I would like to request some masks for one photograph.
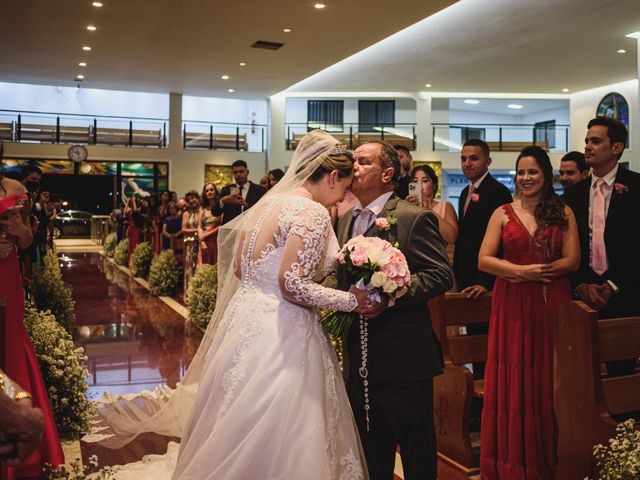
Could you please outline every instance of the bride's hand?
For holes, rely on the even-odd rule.
[[[362,290],[353,285],[349,289],[349,293],[355,294],[358,305],[354,311],[362,315],[367,318],[371,318],[377,316],[387,307],[388,301],[388,296],[383,294],[381,302],[373,301],[369,296],[369,294],[366,290]]]

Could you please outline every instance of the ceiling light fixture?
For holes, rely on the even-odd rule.
[[[231,77],[228,75],[223,75],[222,74],[221,79],[226,80],[227,80]]]
[[[235,91],[235,90],[230,88],[229,90],[228,88],[228,92],[230,93],[234,93]]]
[[[476,105],[480,103],[480,101],[475,99],[465,99],[464,102],[465,104]]]
[[[83,45],[82,50],[87,51],[91,51],[91,47],[89,46],[84,46]]]
[[[568,88],[564,88],[563,87],[562,92],[567,93],[570,91]]]
[[[79,73],[76,77],[76,79],[77,79],[81,80],[85,78],[84,75],[80,74]]]
[[[625,54],[626,52],[626,50],[624,49],[618,49],[617,52],[619,54]]]
[[[293,31],[289,28],[284,28],[283,31],[285,33],[290,33]]]
[[[507,107],[511,109],[522,109],[523,107],[523,105],[517,104],[509,104]]]
[[[625,37],[631,38],[640,39],[640,31],[638,31],[628,34],[626,34]]]
[[[242,66],[246,66],[246,62],[240,62],[239,65]]]
[[[93,25],[89,25],[85,28],[89,31],[96,31],[97,27]]]
[[[87,65],[87,63],[85,62],[80,62],[79,61],[78,66],[82,67],[86,67]]]
[[[314,8],[319,9],[323,9],[327,6],[325,4],[321,3],[316,3],[314,6]]]
[[[432,85],[428,83],[426,84],[425,85],[426,88],[431,88],[432,86]]]
[[[101,2],[96,1],[92,3],[92,7],[93,6],[97,8],[101,8],[103,5],[103,3]]]

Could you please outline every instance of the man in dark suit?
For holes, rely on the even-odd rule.
[[[585,160],[585,156],[582,152],[572,151],[563,156],[560,163],[559,174],[559,180],[564,190],[588,177],[590,172],[590,169]]]
[[[492,161],[488,145],[484,141],[477,139],[467,140],[461,151],[461,166],[463,173],[470,183],[462,192],[459,201],[459,235],[455,246],[453,268],[458,288],[462,293],[466,294],[471,298],[476,298],[493,287],[494,277],[478,270],[478,255],[490,217],[497,208],[506,203],[511,203],[512,199],[509,189],[492,177],[488,170]]]
[[[572,284],[578,297],[597,311],[601,319],[640,315],[640,249],[637,243],[640,236],[640,224],[637,219],[640,208],[640,174],[620,167],[618,163],[625,147],[628,135],[626,127],[619,121],[603,117],[597,117],[589,122],[585,143],[585,156],[587,164],[592,168],[592,176],[567,189],[564,196],[565,201],[574,211],[578,227],[581,250],[581,268],[571,276]],[[607,363],[608,374],[617,375],[634,372],[634,360]]]
[[[394,145],[394,149],[396,150],[400,162],[401,170],[400,176],[396,183],[395,194],[401,199],[405,199],[408,195],[408,187],[412,180],[410,175],[412,168],[412,163],[413,161],[412,156],[408,148],[403,145]]]
[[[246,161],[241,160],[236,160],[232,165],[232,171],[236,183],[228,185],[222,188],[220,194],[220,201],[223,214],[222,224],[229,222],[256,203],[267,192],[264,188],[249,181],[248,178],[249,172]]]
[[[368,327],[366,356],[369,423],[365,409],[365,384],[361,372],[363,354],[359,321],[355,321],[349,332],[344,351],[347,389],[355,416],[372,480],[389,480],[393,478],[396,448],[399,444],[406,479],[435,480],[437,473],[436,449],[433,413],[433,377],[443,372],[440,346],[431,326],[427,300],[451,288],[453,278],[436,218],[433,213],[398,198],[393,191],[400,169],[396,151],[389,145],[378,141],[359,146],[354,152],[355,172],[352,190],[359,203],[339,219],[337,233],[341,245],[361,232],[366,236],[377,236],[399,245],[399,249],[405,254],[411,274],[412,292],[398,300],[394,306],[385,309],[388,301],[386,296],[377,311],[379,315],[362,322]],[[346,290],[352,281],[342,267],[337,273],[338,286]],[[396,219],[387,230],[375,225],[375,217]]]

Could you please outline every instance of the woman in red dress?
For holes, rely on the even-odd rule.
[[[556,446],[557,432],[553,409],[553,334],[552,313],[559,305],[572,299],[572,293],[567,274],[578,269],[580,255],[576,223],[573,213],[554,192],[552,184],[553,169],[547,153],[539,147],[525,147],[516,161],[516,200],[497,209],[491,217],[479,255],[479,269],[496,276],[493,293],[484,388],[484,404],[481,423],[481,447],[480,466],[482,479],[534,480],[553,479],[556,463]],[[498,256],[501,245],[504,254]]]
[[[209,183],[204,186],[202,194],[202,207],[200,210],[198,237],[200,241],[199,259],[198,264],[208,264],[213,265],[217,264],[217,241],[218,231],[222,218],[222,212],[218,203],[219,198],[216,185]]]
[[[32,235],[28,220],[29,208],[23,201],[27,199],[24,187],[19,182],[3,178],[0,172],[0,297],[5,297],[7,301],[6,316],[6,344],[1,346],[6,356],[6,374],[28,392],[32,395],[32,399],[22,399],[17,401],[30,403],[42,410],[44,417],[44,431],[41,445],[17,467],[8,467],[8,478],[41,477],[43,465],[49,463],[56,466],[65,462],[56,427],[38,362],[23,322],[24,307],[22,281],[16,249],[28,247],[32,241]]]
[[[127,239],[128,237],[128,256],[129,260],[137,244],[140,242],[141,222],[140,208],[136,201],[135,194],[132,194],[130,198],[127,201],[125,206],[124,213],[128,222]]]

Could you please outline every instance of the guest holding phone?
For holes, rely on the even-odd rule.
[[[411,177],[412,181],[409,185],[409,194],[406,198],[406,200],[430,210],[434,212],[438,219],[440,232],[446,243],[451,244],[456,242],[458,234],[458,220],[454,209],[450,202],[445,201],[437,202],[434,198],[437,192],[438,186],[438,178],[435,172],[430,166],[424,164],[414,167],[411,173]]]

